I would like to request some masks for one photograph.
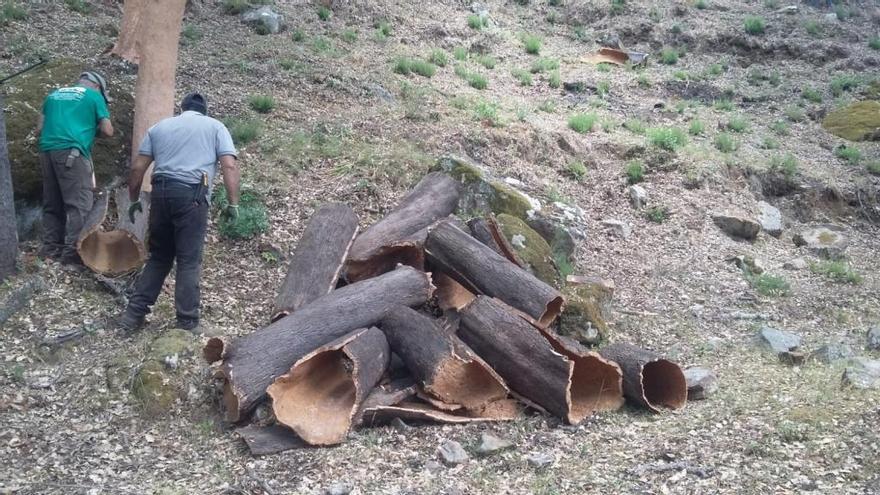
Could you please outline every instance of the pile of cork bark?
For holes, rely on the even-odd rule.
[[[430,172],[388,215],[358,235],[358,218],[346,204],[324,204],[312,217],[297,246],[268,326],[234,340],[210,339],[203,352],[224,382],[223,408],[229,422],[248,423],[254,409],[269,397],[272,414],[239,431],[256,454],[277,451],[302,442],[314,445],[341,444],[351,429],[397,419],[452,423],[510,420],[528,408],[556,416],[574,425],[596,412],[618,409],[628,399],[653,411],[682,408],[688,395],[681,367],[651,352],[625,344],[615,344],[594,352],[556,333],[554,323],[566,304],[562,293],[519,266],[492,218],[473,218],[466,224],[454,215],[459,201],[459,184],[447,174]]]

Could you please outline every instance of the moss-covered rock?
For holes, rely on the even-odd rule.
[[[81,72],[89,68],[80,61],[68,59],[58,59],[4,83],[2,88],[5,92],[7,136],[16,198],[35,203],[42,195],[42,175],[38,152],[38,142],[34,132],[44,99],[48,93],[57,88],[73,84]],[[106,74],[114,100],[110,105],[111,119],[117,131],[113,138],[96,138],[92,153],[98,185],[107,183],[111,178],[123,172],[126,160],[129,155],[134,102],[130,90],[117,83],[111,75]]]
[[[171,329],[153,341],[150,345],[150,349],[148,355],[148,359],[164,362],[166,358],[176,356],[183,358],[193,355],[196,345],[195,336],[191,333],[181,329]]]
[[[484,215],[490,213],[511,215],[524,220],[529,219],[529,212],[540,208],[536,201],[502,181],[491,177],[478,165],[464,158],[452,156],[448,156],[440,159],[431,170],[445,172],[461,183],[461,197],[459,201],[459,211],[472,215]]]
[[[173,379],[162,363],[154,360],[149,360],[143,364],[133,378],[131,386],[131,392],[140,402],[145,412],[149,415],[160,415],[169,412],[173,406],[176,399],[179,395],[179,391]]]
[[[869,100],[857,102],[829,113],[822,122],[823,127],[829,132],[835,135],[851,141],[858,141],[865,140],[878,135],[877,131],[880,127],[880,101]]]
[[[515,251],[518,257],[526,264],[526,268],[542,281],[557,287],[562,285],[561,277],[554,263],[551,247],[544,238],[521,219],[509,214],[503,213],[496,217],[503,234]]]
[[[610,316],[610,307],[614,289],[613,284],[600,278],[588,277],[579,279],[577,284],[568,286],[564,291],[566,299],[566,305],[559,319],[559,333],[571,337],[586,345],[597,346],[609,338],[607,320]]]

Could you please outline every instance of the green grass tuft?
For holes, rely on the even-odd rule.
[[[580,114],[575,114],[570,117],[568,123],[569,127],[575,131],[582,134],[590,132],[593,128],[598,119],[597,115],[592,113],[578,113]]]
[[[699,10],[704,10],[707,8],[707,4],[706,0],[696,0],[694,4],[695,8]]]
[[[760,147],[763,149],[771,150],[779,148],[779,142],[774,138],[770,136],[764,136],[761,143]]]
[[[714,102],[714,108],[721,111],[732,111],[734,107],[733,103],[730,99],[722,98]]]
[[[659,58],[660,62],[667,65],[673,65],[677,63],[679,59],[679,51],[675,49],[671,48],[663,48],[660,53]]]
[[[248,99],[249,107],[256,112],[265,114],[271,112],[275,108],[276,104],[274,98],[270,95],[251,95]]]
[[[531,86],[533,81],[532,76],[530,72],[523,69],[516,68],[511,71],[512,76],[518,81],[521,86]]]
[[[644,122],[639,119],[630,119],[624,122],[623,127],[635,134],[644,135],[646,131],[646,127]]]
[[[880,36],[875,36],[869,40],[868,45],[871,49],[876,50],[880,50]]]
[[[644,180],[645,170],[644,166],[641,161],[636,160],[632,160],[627,163],[625,169],[625,174],[627,178],[627,182],[630,184],[634,184],[642,182]]]
[[[387,20],[379,21],[376,25],[375,37],[378,41],[383,41],[389,37],[392,33],[392,26]]]
[[[567,169],[568,174],[577,181],[582,181],[586,175],[587,169],[583,162],[579,161],[575,161],[568,164]]]
[[[727,133],[721,133],[716,136],[714,142],[715,148],[724,153],[731,153],[737,149],[737,143],[731,135]]]
[[[296,29],[292,31],[291,36],[291,40],[295,42],[300,42],[304,40],[306,36],[303,30],[301,29]]]
[[[499,115],[499,108],[498,104],[484,100],[478,100],[474,107],[474,114],[476,119],[487,123],[493,127],[503,127],[504,124]]]
[[[11,0],[8,0],[1,5],[0,6],[0,26],[5,26],[11,21],[21,21],[28,18],[28,11],[15,3]]]
[[[851,165],[857,165],[861,161],[862,157],[862,152],[857,148],[852,146],[842,145],[835,149],[835,156],[842,159],[846,161]]]
[[[482,90],[487,88],[488,84],[486,78],[482,75],[478,73],[470,71],[462,64],[455,66],[455,74],[467,81],[470,86],[476,89]]]
[[[775,133],[780,136],[784,136],[788,135],[789,131],[788,129],[788,125],[785,121],[781,120],[777,120],[770,125],[770,129]]]
[[[802,97],[807,100],[814,103],[822,103],[823,99],[820,93],[816,89],[809,87],[802,89],[801,94]]]
[[[496,59],[494,57],[487,55],[480,55],[475,57],[475,61],[487,69],[491,70],[494,69],[497,63]]]
[[[419,59],[402,57],[395,60],[393,68],[394,72],[404,75],[408,75],[412,73],[418,74],[428,78],[432,77],[436,72],[436,66],[429,62]]]
[[[438,48],[433,50],[432,51],[429,57],[429,61],[435,65],[441,67],[445,67],[448,62],[448,57],[447,53],[443,50]]]
[[[343,31],[341,36],[344,41],[350,44],[356,42],[358,38],[358,31],[352,28],[348,28]]]
[[[808,34],[813,37],[818,37],[822,34],[822,30],[821,26],[819,22],[813,19],[808,19],[804,24],[804,28],[807,33]]]
[[[324,6],[320,6],[317,11],[317,14],[320,20],[327,22],[332,16],[332,12],[328,7]]]
[[[239,202],[239,216],[234,221],[221,214],[218,224],[218,231],[222,236],[233,239],[248,239],[267,231],[269,226],[266,208],[260,196],[252,188],[244,187],[240,193]],[[228,204],[225,186],[220,186],[214,190],[212,201],[215,206],[222,211]]]
[[[65,4],[69,10],[85,15],[91,14],[93,9],[91,4],[90,4],[85,0],[64,0]]]
[[[742,116],[732,116],[728,121],[726,127],[732,131],[738,133],[743,133],[748,129],[749,125],[747,120]]]
[[[747,270],[744,270],[744,275],[751,285],[760,295],[767,296],[786,296],[790,294],[791,288],[789,282],[782,277],[773,275],[768,273],[754,274]]]
[[[780,172],[785,176],[791,178],[797,173],[798,167],[797,159],[790,153],[786,153],[785,155],[776,155],[771,158],[769,165],[770,171]]]
[[[537,36],[529,34],[525,34],[522,40],[526,53],[534,55],[539,55],[542,45],[542,39]]]
[[[467,22],[468,26],[472,29],[479,30],[483,29],[484,27],[488,27],[488,18],[486,18],[477,14],[472,14],[467,17]]]
[[[689,128],[689,134],[696,136],[701,135],[705,132],[705,126],[703,122],[699,120],[695,119],[690,122]]]
[[[801,122],[806,118],[806,114],[804,109],[798,106],[794,105],[790,105],[785,108],[784,112],[786,116],[790,121],[795,122]]]
[[[531,73],[538,73],[556,70],[559,69],[560,64],[558,59],[541,57],[532,64],[531,69]]]
[[[234,143],[238,146],[243,146],[257,139],[262,134],[262,126],[258,121],[249,119],[234,118],[224,122],[229,130]]]
[[[557,69],[549,73],[547,77],[548,84],[550,87],[555,89],[561,87],[562,82],[560,73]]]
[[[645,215],[646,219],[654,223],[660,224],[665,222],[669,217],[670,213],[667,207],[663,206],[654,206],[649,208],[645,211]]]
[[[825,276],[836,282],[841,283],[859,284],[863,280],[861,275],[854,271],[850,265],[842,261],[823,261],[818,263],[810,263],[810,269],[813,273]]]
[[[467,50],[463,47],[455,47],[453,50],[453,55],[455,59],[459,61],[463,61],[467,60],[468,54]]]
[[[871,174],[880,176],[880,161],[876,161],[866,164],[866,170]]]
[[[655,127],[647,130],[647,136],[650,143],[655,146],[670,151],[674,151],[687,143],[687,138],[685,134],[681,129],[673,127]]]
[[[833,77],[830,84],[830,88],[834,96],[837,97],[841,96],[845,92],[858,88],[862,82],[862,78],[855,75],[846,74]]]
[[[745,30],[748,34],[755,35],[764,34],[766,27],[766,23],[763,17],[757,16],[746,16],[744,23]]]

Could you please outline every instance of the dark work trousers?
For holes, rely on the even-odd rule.
[[[79,257],[76,251],[76,244],[85,219],[94,204],[93,183],[93,171],[91,161],[79,154],[78,150],[67,149],[50,151],[40,153],[43,176],[43,246],[47,255],[58,257],[65,261],[78,261]]]
[[[154,177],[151,198],[149,230],[149,257],[145,267],[136,284],[134,295],[130,299],[127,312],[138,317],[145,316],[156,301],[174,261],[177,265],[175,284],[175,307],[178,320],[199,320],[200,290],[199,284],[202,254],[207,224],[208,206],[205,194],[198,191],[198,186]]]

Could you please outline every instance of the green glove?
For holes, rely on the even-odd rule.
[[[132,202],[128,210],[128,215],[131,223],[135,223],[135,213],[142,213],[143,211],[142,205],[140,200]]]
[[[229,204],[225,209],[223,213],[225,217],[228,221],[236,221],[239,216],[239,205],[235,204],[235,205]]]

